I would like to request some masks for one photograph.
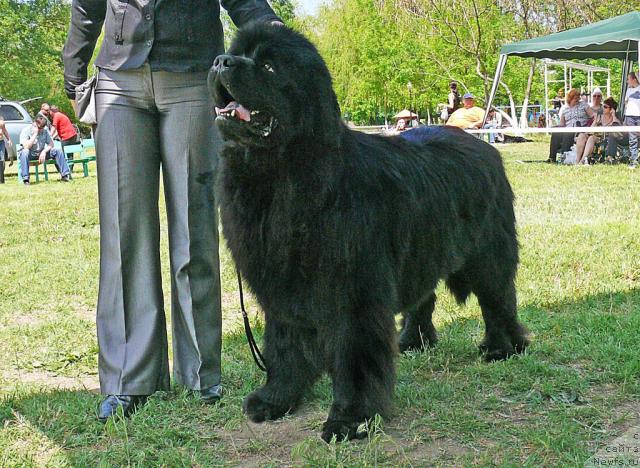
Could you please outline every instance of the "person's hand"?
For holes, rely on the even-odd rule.
[[[45,162],[46,156],[46,150],[43,150],[40,154],[38,159],[39,163],[39,164],[43,164]]]
[[[75,99],[71,99],[70,101],[74,112],[77,117],[78,114],[78,110],[77,103]]]

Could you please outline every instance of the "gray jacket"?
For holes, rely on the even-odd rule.
[[[178,72],[201,71],[208,70],[216,56],[224,52],[223,31],[219,16],[220,10],[219,0],[72,0],[71,24],[63,51],[65,90],[70,98],[75,98],[75,87],[87,79],[87,68],[104,23],[105,32],[100,52],[95,62],[96,66],[111,70],[121,70],[138,68],[148,60],[152,69]],[[221,0],[221,4],[228,12],[235,24],[240,27],[253,21],[280,21],[266,0]]]

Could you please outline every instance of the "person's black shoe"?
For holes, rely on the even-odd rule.
[[[199,394],[202,401],[207,404],[213,404],[217,402],[221,399],[223,392],[222,385],[215,385],[195,392]]]
[[[551,164],[555,164],[557,160],[553,159],[550,158],[546,160],[545,163]]]
[[[121,407],[123,416],[128,417],[147,401],[147,395],[109,395],[100,403],[98,418],[100,422],[104,423],[112,416],[116,415],[119,407]]]
[[[65,175],[61,177],[61,181],[64,182],[69,182],[71,179],[70,175]]]
[[[29,180],[23,180],[23,184],[26,186],[29,186],[30,184]]]

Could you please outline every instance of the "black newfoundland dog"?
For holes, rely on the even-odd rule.
[[[264,354],[268,368],[267,383],[246,397],[243,409],[253,422],[280,418],[297,407],[305,393],[325,371],[332,379],[334,400],[322,433],[323,440],[357,438],[358,426],[377,415],[389,415],[395,382],[394,361],[398,351],[431,347],[438,339],[432,321],[436,284],[443,278],[459,302],[473,293],[478,297],[487,331],[480,347],[487,360],[503,359],[526,348],[526,332],[517,319],[514,281],[518,260],[513,195],[497,150],[458,129],[443,127],[423,130],[406,138],[373,136],[350,130],[343,124],[329,71],[315,47],[301,35],[283,26],[255,25],[239,32],[227,54],[217,57],[209,76],[209,86],[217,109],[216,124],[229,145],[224,149],[219,169],[218,196],[224,233],[236,264],[254,292],[265,315]],[[398,339],[395,314],[402,313],[403,325]]]

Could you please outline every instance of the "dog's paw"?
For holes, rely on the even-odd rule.
[[[252,422],[259,423],[268,420],[273,420],[281,418],[292,409],[290,405],[279,405],[273,404],[263,399],[258,390],[251,393],[244,399],[243,406],[243,411]]]
[[[525,335],[514,339],[510,339],[505,337],[501,340],[493,341],[485,337],[478,347],[486,362],[491,362],[501,360],[505,360],[514,355],[522,353],[526,348],[529,342]]]
[[[323,425],[323,429],[321,437],[326,443],[330,443],[334,436],[338,442],[347,440],[367,438],[366,428],[364,426],[363,422],[355,421],[327,420]],[[362,426],[362,431],[358,429]]]
[[[486,362],[490,362],[508,359],[511,356],[517,353],[516,349],[512,345],[496,346],[482,342],[479,346],[480,353]]]
[[[423,334],[416,332],[412,333],[404,332],[400,334],[398,341],[398,346],[400,353],[403,353],[411,351],[423,351],[436,345],[438,340],[437,335],[434,328],[428,332],[430,333]]]

